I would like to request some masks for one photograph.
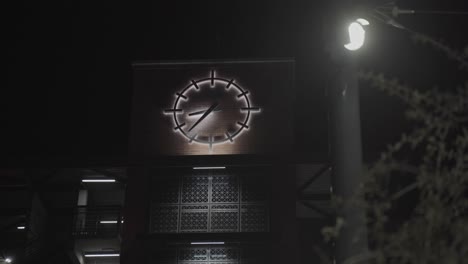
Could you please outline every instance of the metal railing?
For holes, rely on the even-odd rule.
[[[77,207],[74,217],[74,224],[73,235],[76,237],[87,238],[100,237],[98,238],[116,237],[120,234],[121,228],[123,221],[122,213],[122,209],[119,205],[115,207]]]

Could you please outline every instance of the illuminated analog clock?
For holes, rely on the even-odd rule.
[[[206,78],[188,80],[188,84],[181,90],[176,92],[174,101],[170,109],[164,109],[164,114],[171,116],[174,124],[174,132],[178,133],[189,143],[206,144],[211,151],[213,145],[219,144],[232,143],[248,129],[251,125],[252,115],[260,112],[261,109],[252,105],[249,91],[243,88],[237,83],[235,79],[229,79],[216,76],[216,72],[213,69]]]

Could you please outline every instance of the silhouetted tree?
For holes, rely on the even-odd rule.
[[[402,134],[398,141],[389,145],[376,162],[366,167],[363,176],[363,183],[354,200],[350,201],[334,200],[336,206],[363,206],[367,213],[367,231],[370,244],[370,249],[368,253],[350,258],[348,263],[361,263],[362,259],[370,263],[386,264],[391,263],[435,263],[467,263],[468,255],[468,78],[464,77],[464,83],[452,89],[416,89],[406,85],[399,81],[373,72],[359,72],[359,80],[369,85],[401,100],[407,105],[406,117],[412,124],[412,131]],[[462,54],[442,43],[420,34],[414,34],[413,38],[417,43],[430,46],[446,54],[448,58],[458,64],[461,72],[468,72],[468,45]],[[335,226],[323,228],[323,232],[327,240],[333,239],[345,223],[342,219],[337,219]],[[401,208],[407,209],[403,217]],[[405,186],[400,187],[402,182]]]

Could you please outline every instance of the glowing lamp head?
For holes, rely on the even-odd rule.
[[[5,261],[7,263],[12,263],[12,259],[10,258],[6,258]]]
[[[358,18],[353,22],[349,25],[348,30],[350,41],[349,43],[344,45],[345,48],[351,51],[355,51],[361,48],[363,45],[365,41],[365,31],[364,26],[368,26],[370,24],[367,20],[360,18]]]

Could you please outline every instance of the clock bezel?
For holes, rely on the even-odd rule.
[[[171,114],[175,125],[174,130],[180,132],[188,141],[188,143],[196,143],[205,145],[209,145],[210,149],[215,145],[228,143],[234,143],[234,139],[242,134],[245,130],[249,129],[249,122],[251,119],[251,113],[260,112],[260,107],[252,107],[249,97],[250,93],[248,90],[243,89],[240,85],[235,82],[235,79],[228,79],[221,77],[217,77],[215,70],[211,70],[210,76],[196,80],[192,79],[189,84],[182,89],[182,91],[175,93],[176,97],[172,109],[167,109],[163,112],[166,114]],[[244,100],[245,107],[240,107],[239,111],[247,113],[243,122],[237,121],[236,125],[240,126],[235,132],[231,134],[227,131],[225,133],[224,138],[216,139],[211,135],[207,140],[199,138],[197,138],[197,134],[190,136],[183,128],[186,124],[178,121],[177,115],[183,113],[183,110],[177,107],[181,100],[187,100],[190,98],[184,94],[192,89],[200,90],[200,87],[208,84],[212,87],[217,87],[217,85],[224,86],[225,89],[230,89],[233,87],[239,91],[238,98],[243,98]]]

